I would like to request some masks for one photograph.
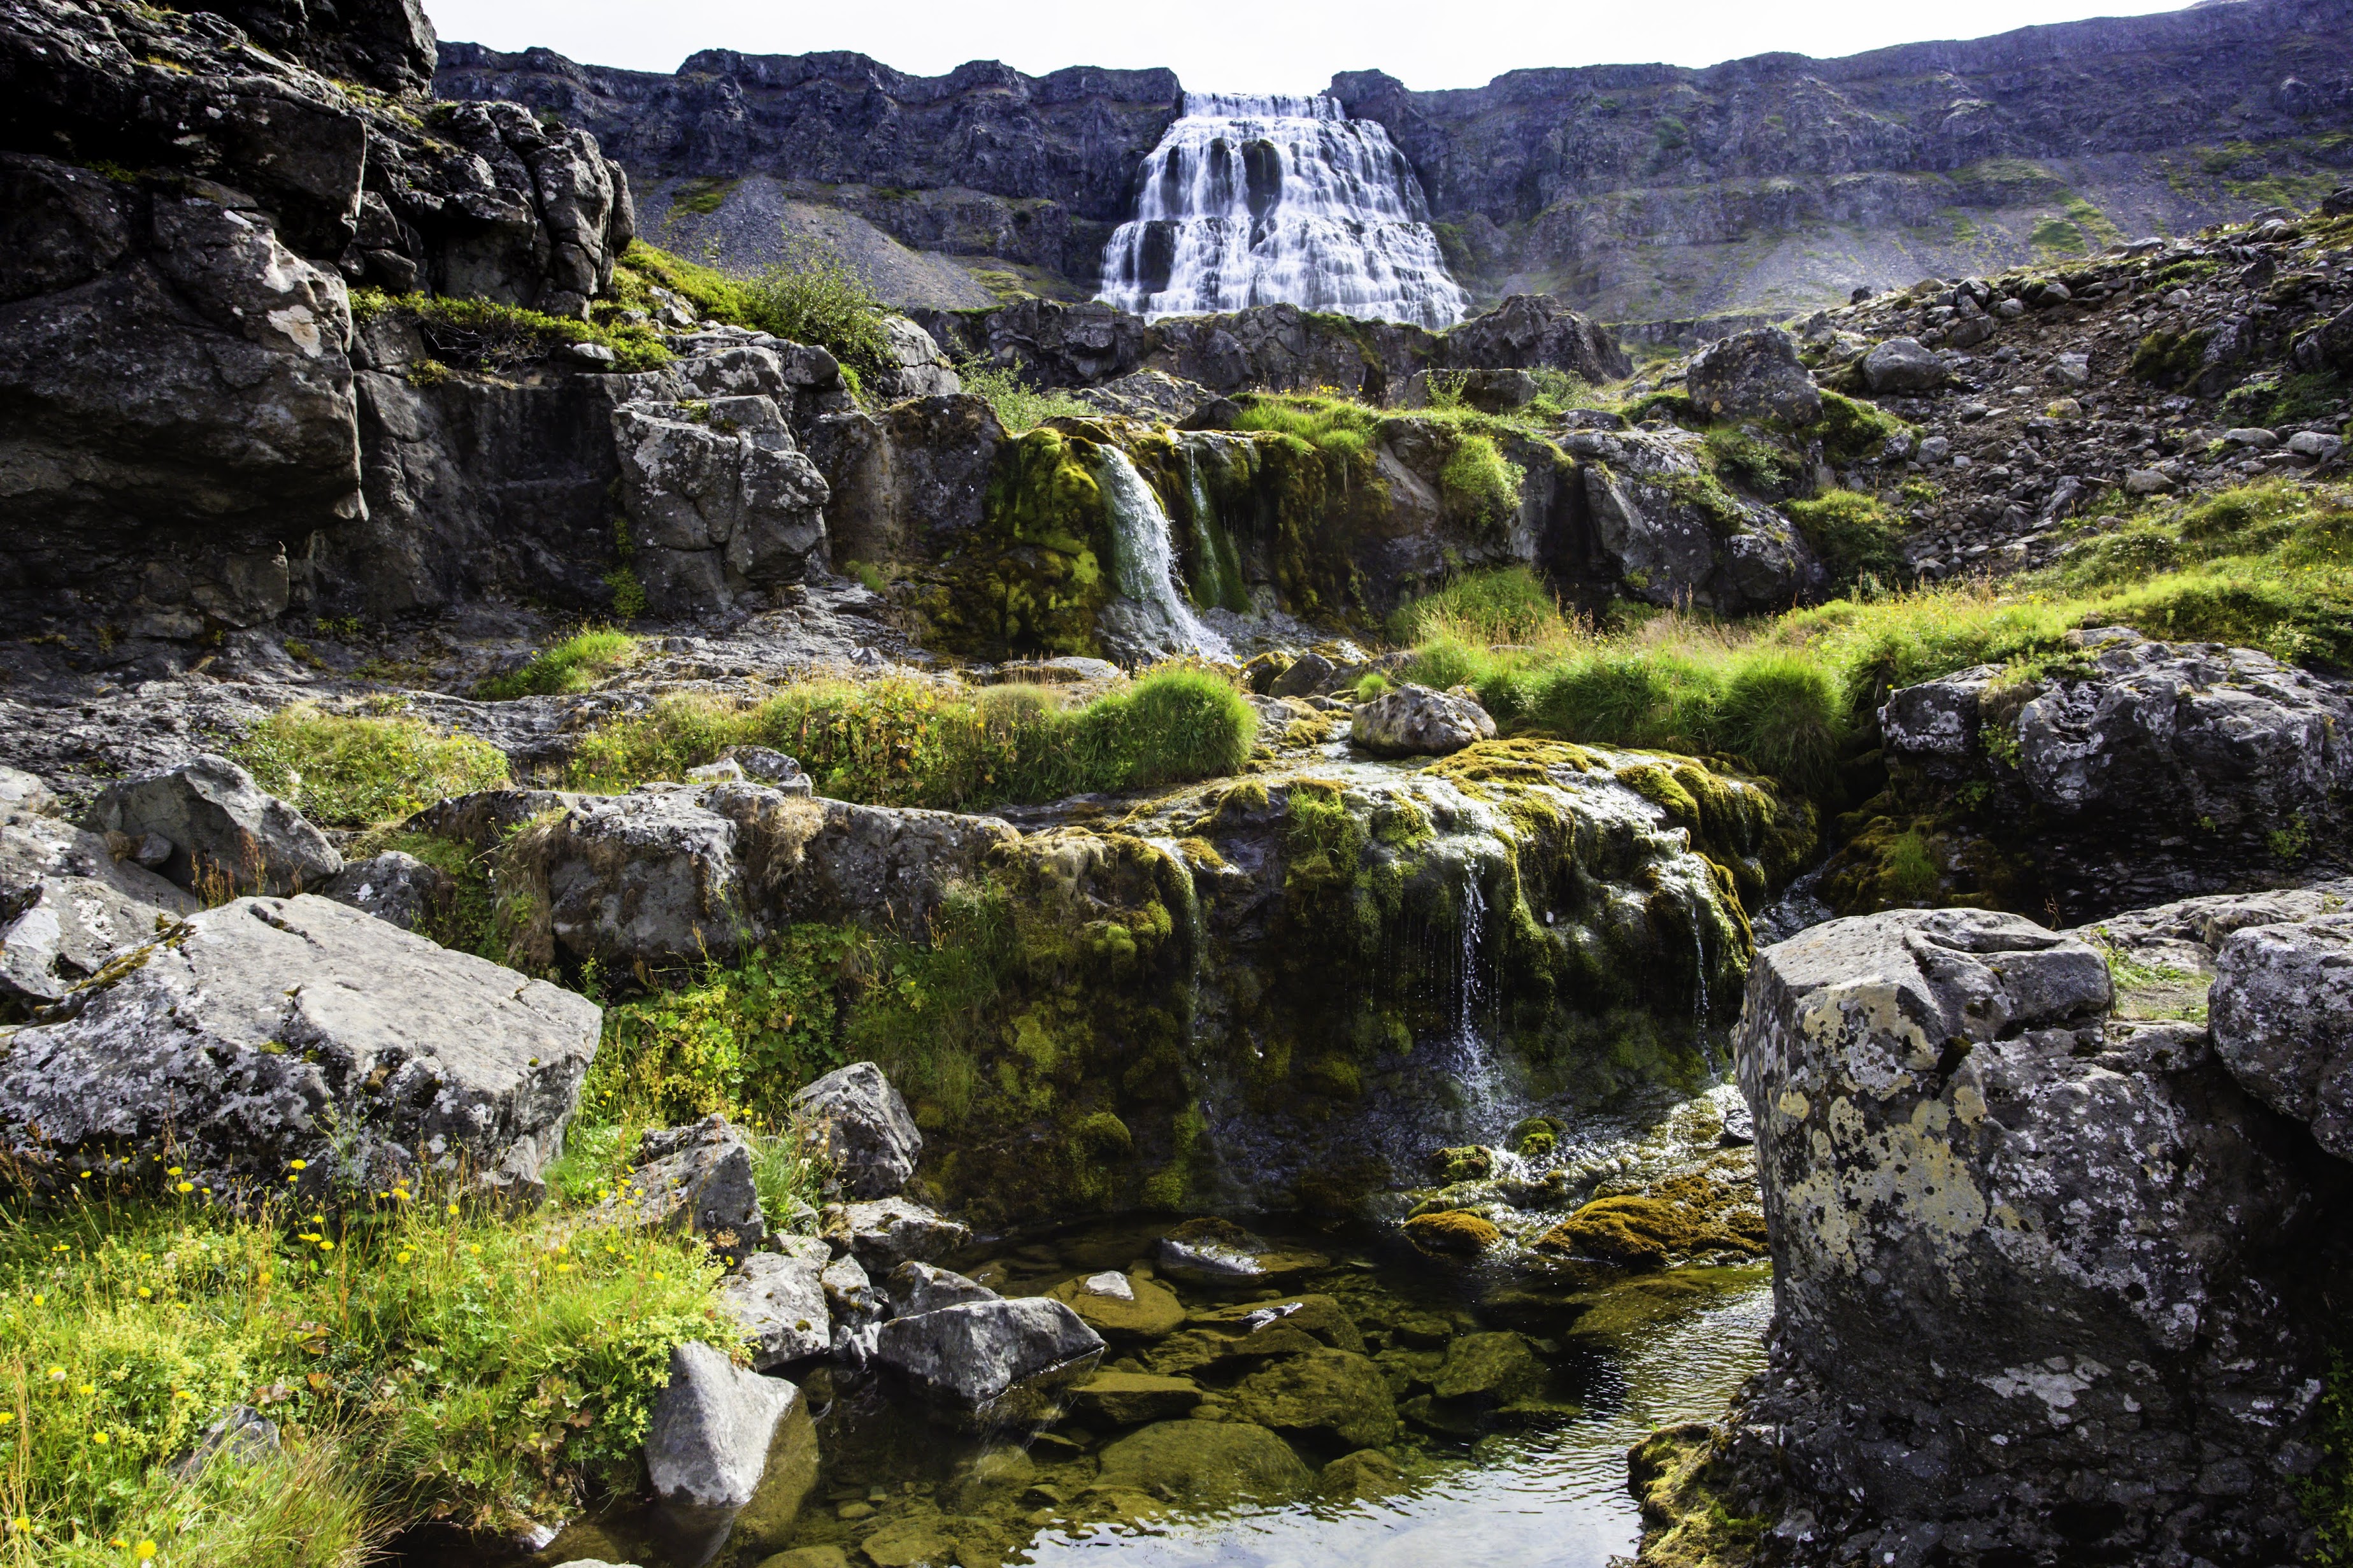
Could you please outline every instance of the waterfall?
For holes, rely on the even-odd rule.
[[[1488,909],[1479,878],[1480,861],[1466,858],[1460,921],[1453,1048],[1454,1069],[1465,1096],[1470,1134],[1480,1142],[1498,1140],[1504,1135],[1500,1114],[1508,1100],[1493,1055],[1493,1043],[1500,1031],[1500,994],[1482,972]]]
[[[1199,620],[1178,585],[1171,524],[1157,498],[1124,451],[1108,446],[1102,447],[1096,475],[1104,497],[1111,527],[1114,582],[1127,604],[1107,606],[1102,629],[1107,640],[1132,659],[1142,661],[1173,653],[1192,653],[1218,658],[1231,658],[1230,646]]]
[[[1447,272],[1418,179],[1378,122],[1345,119],[1335,99],[1187,94],[1183,111],[1146,160],[1137,219],[1119,227],[1105,248],[1102,300],[1146,317],[1224,311],[1281,301],[1356,318],[1392,320],[1443,330],[1461,319],[1468,298]]]

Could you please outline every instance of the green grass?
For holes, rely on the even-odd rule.
[[[2306,1518],[2319,1537],[2313,1561],[2322,1568],[2353,1568],[2353,1365],[2342,1353],[2333,1353],[2314,1436],[2323,1450],[2321,1462],[2296,1484]]]
[[[613,309],[651,310],[655,285],[685,297],[704,318],[773,333],[789,341],[826,348],[855,376],[885,368],[891,361],[881,322],[888,310],[867,286],[829,247],[807,239],[789,244],[783,261],[750,277],[694,264],[638,238],[618,258],[612,292]]]
[[[1402,605],[1391,616],[1390,632],[1400,643],[1413,643],[1441,636],[1481,644],[1538,644],[1551,640],[1567,628],[1554,591],[1528,566],[1516,566],[1464,574],[1440,588]]]
[[[615,792],[651,779],[675,779],[740,743],[768,745],[797,757],[829,796],[871,804],[972,809],[1009,802],[1042,802],[1078,793],[1140,789],[1237,772],[1255,741],[1255,715],[1229,680],[1196,668],[1157,669],[1080,708],[1064,707],[1055,689],[1017,685],[970,690],[922,680],[818,681],[789,687],[756,705],[739,705],[694,697],[671,697],[645,715],[617,720],[581,737],[569,771],[570,787]]]
[[[369,716],[328,714],[307,703],[278,710],[230,750],[230,756],[249,771],[262,789],[290,802],[313,821],[328,826],[362,826],[404,818],[442,798],[501,785],[510,778],[505,755],[485,742],[444,731],[396,711]]]
[[[200,1190],[180,1193],[176,1171],[163,1163],[106,1164],[57,1204],[0,1212],[0,1513],[13,1522],[0,1541],[0,1562],[13,1565],[132,1563],[142,1541],[157,1542],[164,1563],[356,1568],[398,1528],[430,1518],[499,1531],[576,1511],[594,1484],[634,1485],[637,1451],[675,1342],[729,1337],[711,1314],[717,1265],[695,1244],[606,1228],[578,1210],[552,1206],[503,1219],[419,1189],[413,1197],[358,1191],[322,1209],[268,1199],[239,1216]],[[185,1482],[170,1468],[217,1413],[235,1404],[257,1404],[282,1430],[282,1455],[256,1464],[213,1463]]]
[[[593,627],[581,629],[536,655],[522,668],[485,680],[479,686],[477,696],[499,700],[530,695],[556,695],[587,690],[598,679],[635,661],[640,652],[640,639],[611,628]]]
[[[394,297],[375,289],[355,289],[350,296],[354,319],[364,321],[389,312],[411,321],[436,358],[425,363],[439,366],[443,375],[449,362],[484,372],[501,373],[538,361],[565,344],[596,344],[615,353],[615,370],[630,372],[657,369],[673,357],[652,329],[610,320],[599,323],[562,318],[484,300],[410,294]]]
[[[1060,390],[1040,392],[1029,386],[1015,369],[976,358],[960,363],[957,368],[965,391],[987,400],[1008,435],[1018,435],[1056,417],[1099,418],[1100,411]]]
[[[1866,581],[1881,586],[1895,584],[1905,571],[1901,548],[1905,534],[1904,521],[1872,495],[1833,489],[1813,498],[1788,502],[1787,510],[1830,574],[1832,588],[1841,593],[1853,591]]]
[[[2252,647],[2289,661],[2337,670],[2353,664],[2353,497],[2271,480],[2151,512],[2079,548],[2056,567],[2002,585],[1953,584],[1846,599],[1734,627],[1668,614],[1613,637],[1574,627],[1542,647],[1493,647],[1494,639],[1436,621],[1418,647],[1413,679],[1441,687],[1467,681],[1508,730],[1596,742],[1729,754],[1820,797],[1831,798],[1838,757],[1871,737],[1875,711],[1889,691],[1985,662],[2031,668],[2063,651],[2066,633],[2078,627],[2121,624],[2155,637]],[[1864,501],[1831,493],[1810,526],[1880,531]]]

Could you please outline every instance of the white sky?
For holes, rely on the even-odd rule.
[[[966,60],[995,58],[1035,75],[1067,66],[1168,67],[1192,89],[1303,92],[1323,89],[1335,70],[1381,68],[1418,89],[1477,86],[1507,70],[1533,67],[1659,61],[1696,67],[1774,50],[1830,57],[1925,38],[1982,36],[2041,23],[2179,9],[2183,0],[1981,0],[1968,7],[1936,9],[1870,0],[1247,0],[1241,5],[1144,4],[1134,0],[427,0],[438,36],[512,51],[538,44],[586,63],[669,72],[701,47],[731,47],[754,54],[854,49],[911,74],[938,75]]]

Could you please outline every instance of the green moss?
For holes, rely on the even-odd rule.
[[[434,363],[453,362],[489,373],[505,373],[543,360],[563,345],[576,343],[601,346],[614,352],[617,371],[634,372],[659,368],[670,361],[670,353],[651,329],[625,323],[595,323],[554,316],[480,299],[439,297],[416,293],[393,298],[375,289],[352,290],[352,309],[358,321],[389,313],[410,321],[436,358]]]
[[[1704,459],[1715,475],[1730,480],[1755,493],[1783,494],[1796,476],[1796,456],[1733,426],[1719,426],[1710,429],[1704,439]]]
[[[2162,386],[2183,385],[2199,373],[2211,332],[2206,329],[2181,331],[2161,329],[2149,333],[2137,342],[2129,362],[2129,371],[2136,378]]]
[[[1867,582],[1873,586],[1897,584],[1907,573],[1902,551],[1906,531],[1903,520],[1870,494],[1834,489],[1810,499],[1790,501],[1786,510],[1828,571],[1833,591],[1846,593]]]
[[[2313,1435],[2321,1450],[2321,1461],[2295,1484],[2305,1516],[2318,1538],[2313,1561],[2323,1568],[2353,1568],[2353,1363],[2342,1352],[2333,1352]]]
[[[684,181],[671,201],[671,210],[697,216],[707,216],[716,212],[740,184],[740,179],[704,176]]]
[[[1094,472],[1098,444],[1052,429],[1035,429],[1000,447],[987,501],[983,526],[943,569],[942,580],[923,602],[936,642],[953,651],[994,658],[1016,653],[1095,654],[1097,616],[1117,591],[1105,564],[1110,560],[1110,528],[1104,498]]]
[[[1458,432],[1440,476],[1440,489],[1448,504],[1462,517],[1489,531],[1503,529],[1516,513],[1525,471],[1505,459],[1491,436],[1474,432]]]
[[[1910,433],[1912,427],[1904,421],[1869,403],[1831,391],[1822,393],[1823,415],[1814,430],[1821,441],[1825,458],[1835,465],[1849,466],[1876,457],[1891,437]]]

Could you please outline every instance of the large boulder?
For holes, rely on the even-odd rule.
[[[117,859],[105,839],[52,816],[0,807],[0,1017],[59,1001],[119,956],[152,942],[175,921],[199,908],[196,899],[132,859]],[[38,800],[31,790],[19,790],[20,799]]]
[[[2353,1161],[2353,915],[2330,913],[2292,923],[2255,925],[2232,932],[2220,944],[2209,1001],[2211,1036],[2216,1053],[2240,1083],[2270,1108],[2309,1127],[2317,1144],[2341,1159]]]
[[[1894,338],[1880,343],[1867,353],[1860,363],[1867,389],[1874,395],[1913,394],[1932,391],[1943,385],[1950,374],[1940,356],[1912,338]]]
[[[1743,332],[1715,343],[1693,360],[1686,375],[1686,389],[1693,401],[1712,418],[1731,421],[1772,418],[1792,426],[1810,426],[1821,416],[1821,394],[1799,357],[1797,339],[1782,329],[1768,327]]]
[[[347,864],[318,888],[322,895],[412,931],[453,902],[457,883],[445,872],[406,853],[386,850],[364,861]]]
[[[1598,385],[1630,375],[1633,364],[1608,328],[1569,310],[1554,295],[1511,295],[1493,310],[1469,319],[1441,335],[1430,362],[1438,367],[1461,369],[1557,369]]]
[[[1741,1086],[1753,1110],[1776,1289],[1769,1368],[1750,1384],[1720,1447],[1749,1494],[1727,1499],[1744,1512],[1779,1511],[1785,1534],[1873,1552],[1936,1542],[1953,1560],[2276,1563],[2296,1556],[2293,1474],[2304,1464],[2325,1355],[2322,1282],[2345,1272],[2334,1230],[2349,1186],[2343,1167],[2245,1096],[2207,1052],[2183,1047],[2195,1026],[2112,1020],[2109,964],[2096,947],[2003,913],[1947,909],[1831,921],[1757,954],[1736,1042]]]
[[[1496,731],[1494,721],[1476,700],[1409,683],[1356,707],[1352,719],[1351,740],[1358,746],[1383,756],[1449,754],[1482,739],[1493,739]]]
[[[1690,603],[1734,613],[1784,607],[1823,590],[1828,576],[1793,525],[1774,510],[1734,495],[1706,473],[1698,437],[1671,429],[1622,432],[1577,428],[1564,435],[1562,447],[1583,460],[1579,471],[1599,565],[1630,596],[1662,606]]]
[[[956,395],[963,390],[960,377],[938,344],[924,329],[905,316],[885,315],[881,321],[888,363],[871,378],[870,389],[882,403],[894,403],[913,398]]]
[[[823,477],[798,447],[773,396],[757,394],[710,399],[696,405],[624,404],[613,416],[615,446],[620,460],[621,500],[631,520],[636,565],[653,607],[675,614],[726,608],[739,598],[802,582],[811,568],[826,569],[824,506],[829,493]]]
[[[1094,1369],[1105,1342],[1064,1304],[1045,1297],[964,1303],[883,1323],[877,1340],[877,1358],[944,1413],[962,1424],[984,1426],[1035,1426],[1050,1419],[1060,1409],[1068,1389]]]
[[[969,1227],[902,1197],[893,1196],[871,1201],[828,1206],[824,1212],[824,1234],[839,1247],[854,1255],[870,1271],[886,1275],[904,1262],[933,1262],[960,1247],[972,1237]]]
[[[69,998],[74,1016],[15,1033],[0,1060],[0,1137],[20,1160],[61,1173],[86,1150],[168,1153],[197,1180],[281,1188],[293,1160],[305,1162],[298,1190],[323,1192],[335,1184],[381,1187],[394,1174],[421,1171],[465,1177],[482,1187],[535,1193],[542,1166],[557,1152],[599,1036],[600,1010],[584,997],[414,935],[338,903],[308,894],[290,899],[246,898],[193,915],[108,983]]]
[[[794,1384],[735,1367],[723,1350],[691,1342],[672,1348],[669,1381],[651,1413],[644,1445],[645,1468],[655,1494],[694,1535],[724,1538],[749,1549],[778,1546],[818,1478],[818,1448],[806,1398]]]
[[[827,1166],[828,1188],[852,1199],[870,1200],[895,1195],[914,1173],[923,1142],[904,1100],[873,1062],[858,1062],[838,1068],[809,1083],[793,1096],[789,1107],[804,1134],[820,1151]]]
[[[909,1260],[892,1270],[888,1279],[895,1309],[902,1316],[913,1316],[955,1305],[1001,1300],[999,1293],[962,1275],[923,1261]]]
[[[170,846],[155,868],[178,886],[210,892],[284,895],[322,886],[343,869],[343,858],[325,837],[288,804],[262,792],[244,768],[210,753],[110,787],[97,798],[89,815],[90,826],[99,833],[121,835],[134,844],[154,834]]]

